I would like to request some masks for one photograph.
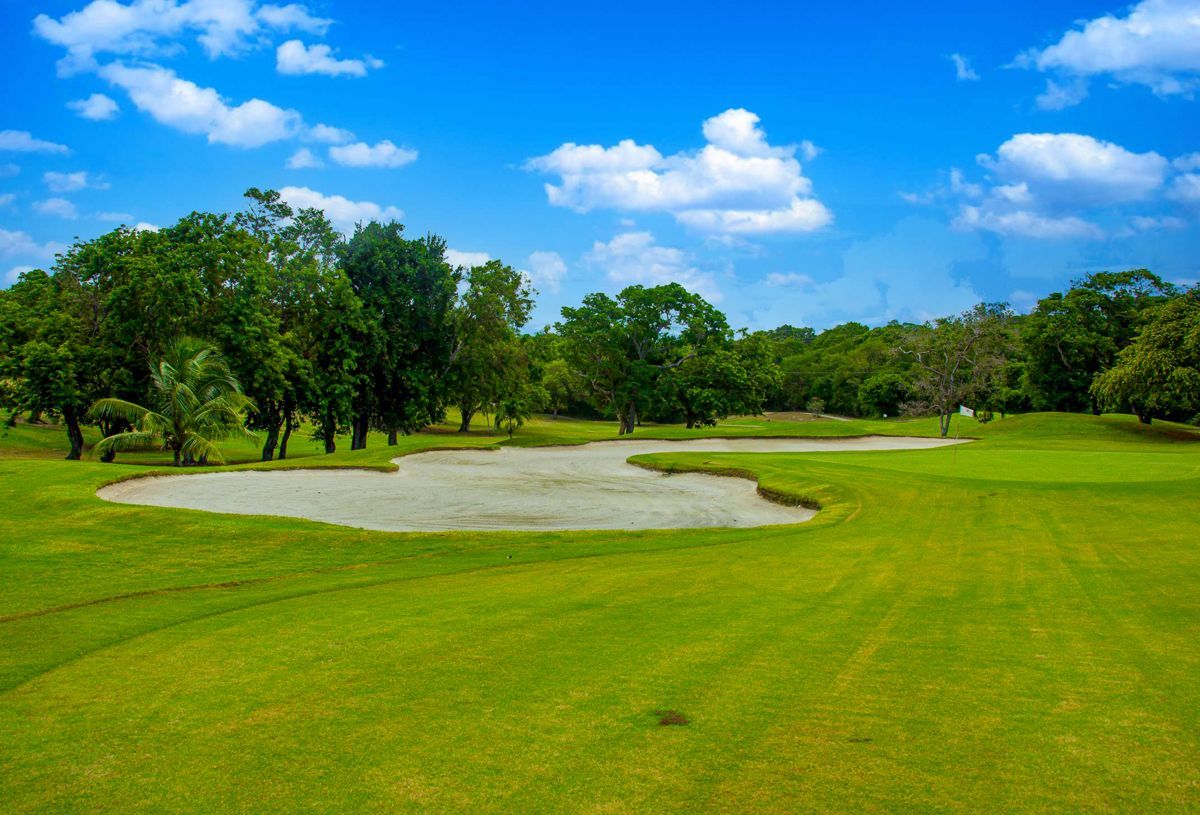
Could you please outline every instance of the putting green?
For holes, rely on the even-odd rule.
[[[95,498],[97,486],[141,467],[39,459],[27,429],[0,443],[0,807],[5,812],[247,811],[594,812],[1192,811],[1200,806],[1200,447],[1182,426],[1143,428],[1127,418],[1038,415],[961,428],[980,441],[955,449],[847,453],[659,452],[638,460],[661,469],[751,473],[764,489],[818,501],[823,508],[810,523],[783,527],[617,532],[378,533],[305,521],[112,504]],[[933,424],[858,423],[771,425],[780,434],[912,434]],[[586,423],[545,421],[533,425],[520,443],[583,441],[612,430]],[[373,439],[368,450],[289,464],[385,467],[397,452]],[[488,445],[496,437],[425,434],[402,441],[401,453],[445,444]],[[645,428],[645,435],[693,436],[675,428]]]

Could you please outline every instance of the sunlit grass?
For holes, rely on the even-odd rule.
[[[752,473],[764,488],[820,502],[816,520],[794,527],[650,532],[387,534],[306,522],[110,504],[94,497],[97,485],[167,464],[157,453],[121,456],[117,464],[60,461],[63,438],[53,429],[19,426],[0,439],[0,803],[3,812],[248,811],[644,812],[665,811],[1187,811],[1200,802],[1200,446],[1186,427],[1046,413],[961,426],[971,446],[915,452],[776,454],[668,453],[643,458],[658,467]],[[387,466],[396,455],[446,445],[577,443],[614,437],[612,424],[539,418],[509,442],[504,434],[432,432],[326,456],[295,433],[286,466]],[[633,437],[691,438],[701,435],[931,435],[935,422],[771,422],[752,416],[701,432],[646,425]],[[258,467],[255,448],[231,447],[231,458]],[[687,725],[660,726],[662,710],[678,711]]]

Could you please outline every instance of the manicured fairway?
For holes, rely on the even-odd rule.
[[[961,428],[976,444],[927,451],[781,454],[675,453],[644,457],[654,467],[754,474],[764,490],[820,502],[823,511],[803,526],[699,531],[388,534],[289,520],[108,504],[93,497],[96,486],[146,467],[60,462],[42,430],[18,426],[0,447],[0,812],[243,811],[649,812],[682,811],[850,812],[1185,811],[1200,809],[1200,446],[1195,433],[1178,426],[1143,428],[1127,417],[1034,415]],[[934,423],[780,423],[758,419],[716,428],[715,435],[929,433]],[[612,425],[542,420],[516,439],[519,444],[581,441],[611,435]],[[397,452],[374,437],[369,451],[285,462],[282,466],[383,466]],[[402,439],[402,450],[497,443],[499,436],[432,433]],[[696,432],[648,426],[640,433],[689,438]],[[665,711],[677,711],[686,725],[659,725]]]

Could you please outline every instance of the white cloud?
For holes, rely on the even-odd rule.
[[[1110,204],[1146,199],[1163,184],[1168,162],[1156,152],[1135,153],[1115,144],[1084,135],[1068,133],[1026,133],[1013,136],[999,148],[995,157],[984,155],[979,157],[980,163],[1006,182],[1025,183],[1036,197],[1056,203],[1083,204]]]
[[[119,106],[115,101],[106,95],[99,93],[93,93],[89,97],[68,102],[66,106],[82,118],[94,121],[112,120],[119,112]]]
[[[1182,172],[1187,172],[1200,170],[1200,152],[1196,152],[1176,158],[1172,163],[1174,168]]]
[[[445,254],[446,262],[453,267],[460,267],[471,268],[485,264],[490,260],[489,254],[485,252],[480,252],[462,251],[451,248],[447,248]]]
[[[1130,8],[1124,18],[1109,14],[1082,23],[1080,27],[1066,32],[1058,42],[1044,49],[1031,49],[1018,56],[1016,64],[1073,77],[1108,76],[1120,83],[1144,85],[1157,94],[1190,96],[1200,84],[1200,4],[1193,0],[1143,0]],[[1063,100],[1078,102],[1086,93],[1086,84],[1082,90]]]
[[[345,76],[362,77],[366,75],[368,66],[363,60],[353,59],[338,59],[333,56],[333,51],[330,46],[323,44],[315,44],[307,46],[299,40],[288,40],[277,47],[277,69],[281,74],[292,75],[319,74],[331,76]],[[378,67],[379,62],[374,60],[371,67]]]
[[[958,53],[953,53],[948,58],[955,66],[956,79],[959,81],[976,81],[980,79],[979,75],[972,66],[969,59]]]
[[[985,193],[977,188],[974,195],[966,195],[966,181],[955,184],[963,200],[954,223],[957,228],[985,230],[1005,235],[1045,239],[1099,239],[1106,232],[1088,217],[1091,212],[1154,199],[1162,194],[1170,163],[1156,152],[1134,153],[1119,145],[1080,134],[1064,133],[1015,134],[992,155],[979,155],[979,164],[990,172],[994,181]],[[1116,235],[1128,234],[1128,228]]]
[[[323,210],[334,226],[344,233],[352,233],[356,224],[360,222],[364,223],[374,220],[382,222],[397,221],[403,218],[403,211],[393,206],[384,206],[368,201],[353,201],[339,195],[326,195],[305,187],[287,186],[279,191],[282,199],[297,209],[314,208]]]
[[[526,169],[559,176],[559,183],[544,185],[550,204],[584,212],[597,208],[670,213],[680,222],[705,231],[743,233],[815,231],[832,222],[832,214],[812,196],[812,182],[803,175],[796,152],[810,158],[819,151],[811,144],[772,146],[767,141],[756,114],[743,109],[730,109],[705,121],[702,128],[707,144],[697,151],[664,156],[651,145],[640,145],[628,138],[611,147],[566,143],[548,154],[528,160]]]
[[[20,167],[14,163],[10,163],[0,164],[0,178],[7,178],[17,176],[20,172]]]
[[[52,192],[72,192],[89,188],[96,189],[108,189],[110,185],[107,182],[90,177],[88,171],[80,171],[68,173],[49,171],[43,174],[43,181]]]
[[[15,200],[15,194],[11,193],[4,194],[0,194],[0,207],[6,207],[11,205]]]
[[[66,199],[55,197],[36,202],[33,209],[39,214],[73,220],[78,217],[78,213],[74,204]]]
[[[814,285],[814,280],[808,275],[797,273],[782,273],[774,272],[769,274],[763,279],[767,286],[772,287],[808,287]]]
[[[702,271],[692,265],[687,255],[680,249],[657,245],[650,232],[632,232],[617,235],[608,243],[597,241],[583,259],[586,264],[604,272],[609,281],[623,286],[632,284],[657,285],[675,282],[713,302],[719,302],[722,297],[713,275]]]
[[[329,156],[336,163],[344,166],[357,167],[397,168],[415,161],[419,155],[416,150],[398,147],[388,140],[383,140],[372,146],[363,142],[329,147]]]
[[[133,230],[137,232],[159,232],[161,228],[157,225],[143,221],[137,223],[133,226]]]
[[[0,228],[0,256],[11,257],[23,256],[41,260],[48,260],[53,258],[55,254],[65,252],[67,248],[64,244],[52,241],[44,244],[37,243],[28,233],[21,231],[11,231]]]
[[[1174,216],[1134,216],[1130,218],[1129,227],[1130,231],[1134,233],[1142,233],[1170,229],[1181,229],[1186,227],[1187,223],[1184,219]]]
[[[293,110],[281,108],[259,99],[252,99],[234,107],[227,104],[216,91],[179,78],[169,69],[152,65],[132,67],[115,61],[98,70],[102,77],[127,92],[136,107],[161,123],[188,133],[205,134],[210,143],[219,143],[242,148],[254,147],[293,136],[303,126],[300,114]]]
[[[702,231],[729,234],[759,234],[785,232],[808,232],[817,230],[829,224],[833,217],[826,207],[814,199],[802,199],[794,198],[788,208],[775,210],[689,210],[675,214],[679,222]]]
[[[332,21],[312,16],[304,5],[297,4],[260,6],[252,0],[135,0],[127,5],[111,0],[94,0],[80,10],[71,12],[58,19],[42,14],[34,19],[34,32],[43,39],[64,48],[68,54],[59,62],[59,74],[64,75],[97,68],[96,56],[104,53],[124,56],[155,57],[178,50],[177,39],[185,35],[193,35],[210,58],[237,54],[257,43],[265,29],[285,31],[294,29],[323,35]]]
[[[1175,178],[1169,190],[1168,195],[1171,199],[1186,204],[1200,204],[1200,174],[1194,173],[1186,173]]]
[[[1038,238],[1100,238],[1104,233],[1099,227],[1076,216],[1050,217],[1026,210],[1003,212],[986,209],[982,207],[965,205],[955,221],[955,226],[968,229],[981,229],[1002,234]]]
[[[550,251],[535,251],[528,256],[529,277],[534,285],[548,291],[556,293],[560,290],[562,282],[568,276],[568,268],[562,257],[558,253]]]
[[[319,168],[324,166],[322,161],[315,156],[309,148],[300,148],[287,160],[286,167],[289,169]]]
[[[281,31],[300,31],[321,36],[325,35],[333,20],[325,18],[314,17],[303,4],[292,3],[283,6],[264,4],[258,10],[256,15],[264,24]]]
[[[354,140],[355,136],[351,131],[322,124],[317,124],[305,131],[302,135],[305,140],[315,142],[327,144],[343,144]]]
[[[8,130],[0,130],[0,151],[23,152],[57,154],[66,154],[70,152],[69,148],[63,145],[35,138],[28,131]]]
[[[1060,110],[1077,105],[1088,95],[1088,84],[1085,79],[1073,78],[1059,82],[1052,79],[1047,80],[1044,92],[1036,97],[1035,103],[1040,110]]]
[[[134,215],[128,213],[116,211],[104,211],[96,213],[95,217],[97,220],[116,223],[131,223],[134,219]]]

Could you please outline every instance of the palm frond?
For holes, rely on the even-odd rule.
[[[214,442],[196,433],[189,433],[181,448],[181,452],[185,457],[189,456],[193,459],[198,461],[202,459],[218,464],[226,463],[220,450]]]
[[[111,451],[124,451],[145,449],[155,445],[160,441],[161,437],[158,433],[139,431],[130,431],[106,437],[96,445],[95,450],[102,454]]]
[[[146,408],[129,401],[115,398],[104,398],[95,402],[89,410],[89,416],[103,420],[116,419],[127,421],[134,424],[150,411]]]

